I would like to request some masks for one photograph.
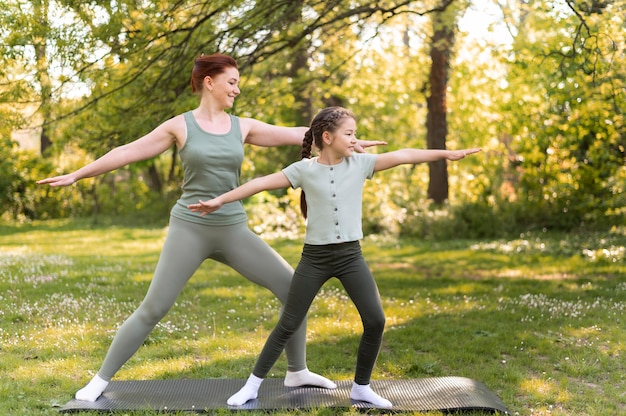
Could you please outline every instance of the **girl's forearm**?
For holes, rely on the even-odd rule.
[[[257,186],[257,178],[250,181],[230,191],[223,194],[216,198],[222,205],[228,203],[237,201],[242,200],[264,190]]]
[[[400,152],[406,152],[405,156],[409,163],[416,164],[421,163],[432,162],[447,158],[449,151],[441,149],[405,149]]]
[[[431,162],[444,159],[451,160],[460,160],[466,156],[477,152],[481,150],[480,148],[472,148],[474,149],[455,150],[433,149],[405,149],[379,154],[375,166],[375,171],[383,170],[404,164],[415,164]]]
[[[217,197],[222,204],[241,200],[263,191],[284,188],[290,185],[286,177],[282,172],[271,174],[253,179],[238,187]]]
[[[392,163],[396,165],[405,164],[415,164],[432,162],[446,158],[448,151],[440,149],[413,149],[407,148],[388,153]]]

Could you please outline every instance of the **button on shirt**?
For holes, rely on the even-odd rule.
[[[376,154],[356,153],[349,157],[345,157],[340,164],[332,165],[319,164],[317,157],[296,162],[282,170],[294,188],[301,188],[305,192],[308,211],[305,240],[305,244],[319,245],[339,243],[363,239],[362,224],[362,191],[365,180],[373,177]]]

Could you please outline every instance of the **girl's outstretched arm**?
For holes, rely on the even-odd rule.
[[[374,171],[379,171],[395,167],[404,164],[415,164],[440,160],[445,159],[454,161],[462,159],[466,156],[476,153],[482,150],[481,148],[470,148],[472,149],[454,150],[420,149],[403,149],[384,153],[377,155]]]
[[[242,185],[213,199],[205,201],[199,201],[198,203],[188,205],[189,209],[194,212],[201,212],[200,217],[217,210],[224,204],[244,199],[248,197],[263,191],[290,187],[291,184],[284,173],[282,171],[276,173],[256,178]]]

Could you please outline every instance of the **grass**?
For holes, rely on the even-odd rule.
[[[616,230],[602,234],[564,235],[534,232],[503,241],[415,241],[367,237],[363,242],[364,253],[378,281],[388,322],[383,347],[373,376],[374,380],[451,376],[461,376],[479,380],[502,399],[513,415],[614,415],[626,413],[626,339],[624,335],[626,304],[626,230]],[[137,307],[147,289],[165,235],[166,229],[123,226],[91,227],[88,222],[49,221],[26,226],[0,226],[0,415],[53,415],[90,379],[101,363],[117,326]],[[276,319],[280,304],[267,292],[251,284],[228,268],[208,260],[190,281],[175,306],[133,358],[120,371],[115,379],[206,378],[246,378]],[[309,313],[308,365],[313,370],[336,380],[351,380],[361,328],[358,314],[339,284],[332,280],[324,287]],[[294,266],[298,260],[302,241],[272,241],[272,245]],[[287,366],[283,355],[270,375],[282,378]],[[331,415],[330,408],[289,413],[303,415]],[[343,415],[360,414],[347,408]]]

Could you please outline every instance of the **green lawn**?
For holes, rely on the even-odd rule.
[[[451,376],[462,376],[481,381],[504,401],[513,415],[626,415],[626,229],[601,234],[567,235],[533,232],[505,241],[415,241],[367,237],[363,242],[364,253],[379,284],[387,317],[385,340],[374,374],[374,380]],[[90,227],[88,222],[54,221],[19,227],[0,226],[0,415],[54,415],[98,369],[117,326],[134,310],[145,294],[165,235],[164,228]],[[208,260],[192,279],[168,316],[160,323],[137,354],[121,370],[115,379],[204,378],[246,378],[276,320],[279,304],[270,293],[251,284],[226,267]],[[325,286],[310,310],[308,360],[310,369],[337,380],[351,380],[361,328],[358,313],[339,284],[334,280]],[[272,245],[294,266],[298,261],[302,241],[272,241]],[[286,366],[284,355],[273,369],[272,376],[283,377]],[[328,408],[296,412],[303,415],[330,415]],[[360,414],[348,408],[344,414]]]

